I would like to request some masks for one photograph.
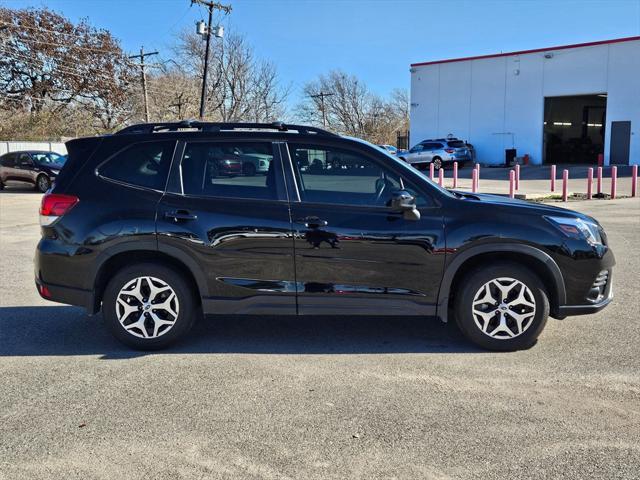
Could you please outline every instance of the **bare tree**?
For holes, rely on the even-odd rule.
[[[230,33],[223,40],[211,43],[208,88],[206,96],[206,116],[210,119],[222,121],[270,121],[280,118],[284,113],[284,103],[289,93],[288,89],[281,87],[275,66],[271,63],[257,60],[253,50],[242,36]],[[204,59],[204,41],[194,33],[185,31],[180,37],[176,50],[177,62],[183,71],[199,81]]]
[[[128,92],[132,78],[132,72],[118,43],[108,31],[95,29],[83,20],[75,24],[64,17],[45,8],[17,10],[0,7],[0,26],[4,26],[0,43],[0,102],[4,109],[15,112],[25,111],[36,115],[48,111],[60,113],[68,109],[76,113],[85,107],[95,119],[94,127],[101,130],[113,128],[126,119]]]
[[[376,143],[392,143],[395,139],[396,132],[401,131],[408,126],[408,104],[406,91],[398,89],[393,91],[388,101],[370,92],[366,85],[356,77],[340,71],[332,71],[326,75],[322,75],[317,79],[306,84],[303,88],[303,99],[297,107],[297,114],[301,121],[319,125],[323,125],[323,115],[326,119],[327,127],[337,132],[364,138]],[[326,95],[319,96],[321,92]]]

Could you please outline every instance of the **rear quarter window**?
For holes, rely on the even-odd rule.
[[[158,190],[164,190],[175,146],[175,141],[154,141],[135,144],[130,146],[111,157],[98,168],[98,174],[108,179],[136,186]]]

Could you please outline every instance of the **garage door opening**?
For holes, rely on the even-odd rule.
[[[591,95],[553,97],[545,97],[544,116],[544,163],[569,163],[592,164],[597,163],[598,155],[604,152],[605,121],[607,98],[607,94],[595,94]]]

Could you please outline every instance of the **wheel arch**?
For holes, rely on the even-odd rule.
[[[511,261],[523,265],[531,270],[540,277],[546,287],[549,298],[552,316],[559,316],[559,306],[566,304],[566,293],[563,275],[557,263],[545,252],[535,247],[524,244],[488,244],[483,246],[472,247],[455,256],[451,263],[446,267],[438,296],[438,305],[437,314],[445,323],[448,318],[448,313],[453,301],[457,287],[464,277],[465,273],[485,263],[500,261]]]
[[[199,299],[207,295],[206,282],[204,275],[200,270],[190,265],[179,258],[168,253],[157,250],[149,249],[128,249],[126,250],[117,252],[104,258],[97,268],[94,278],[94,295],[93,314],[99,310],[107,283],[114,274],[124,267],[133,263],[154,262],[170,266],[184,276],[193,288],[197,289]]]

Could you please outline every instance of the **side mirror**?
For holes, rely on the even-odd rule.
[[[400,190],[393,193],[391,201],[391,208],[396,211],[403,213],[403,218],[406,220],[411,220],[416,221],[420,219],[420,213],[416,206],[416,201],[415,197],[405,190]]]

